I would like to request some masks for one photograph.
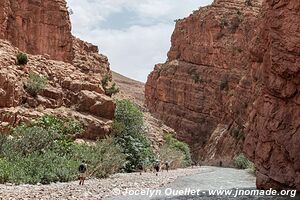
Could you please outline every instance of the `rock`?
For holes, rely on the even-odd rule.
[[[115,105],[114,100],[104,94],[104,91],[100,84],[103,76],[111,76],[108,60],[106,56],[99,54],[97,46],[91,44],[80,40],[72,36],[71,31],[71,26],[65,0],[49,1],[50,0],[40,1],[13,1],[5,0],[0,3],[0,19],[1,23],[0,32],[0,130],[7,130],[7,126],[16,126],[22,122],[27,122],[35,118],[40,117],[45,114],[52,114],[68,118],[73,117],[83,123],[85,130],[83,134],[77,137],[92,139],[101,138],[110,133],[115,109]],[[29,71],[47,77],[47,84],[45,88],[38,92],[37,97],[33,97],[24,90],[24,84],[27,82]],[[16,55],[20,50],[28,53],[29,61],[26,66],[21,67],[16,64]],[[78,105],[81,109],[76,110]],[[89,101],[94,102],[89,105]]]
[[[14,73],[10,73],[11,71],[2,67],[1,66],[0,73],[0,108],[3,107],[11,107],[20,105],[22,101],[22,96],[23,88],[22,83],[19,77]],[[6,56],[2,54],[1,54],[1,56]]]
[[[258,93],[257,98],[253,104],[253,108],[248,120],[247,135],[244,147],[245,151],[249,157],[255,164],[258,172],[257,181],[257,187],[265,189],[271,188],[294,188],[300,191],[300,159],[299,155],[300,149],[300,132],[299,128],[300,122],[299,87],[300,81],[299,77],[300,65],[300,33],[299,29],[300,23],[300,2],[295,0],[280,0],[276,1],[265,1],[260,28],[257,37],[253,41],[251,51],[253,59],[252,69],[256,79],[256,87],[253,87],[253,94]]]
[[[82,90],[79,95],[78,111],[87,112],[94,114],[96,116],[105,118],[109,119],[113,119],[114,115],[114,111],[116,106],[115,104],[110,97],[106,96],[107,95],[97,93],[93,91]]]
[[[15,65],[9,65],[4,61],[8,58],[13,57],[16,50],[7,43],[0,40],[0,51],[6,53],[0,58],[0,62],[3,64],[0,73],[0,81],[4,82],[0,86],[1,90],[7,91],[0,104],[0,118],[2,122],[7,122],[14,127],[21,122],[25,122],[37,117],[39,117],[46,113],[67,117],[72,116],[82,122],[86,128],[85,135],[80,135],[89,139],[95,139],[101,137],[110,133],[111,120],[113,116],[115,108],[115,104],[111,98],[95,91],[102,91],[101,86],[94,84],[100,82],[103,75],[95,73],[89,74],[82,73],[80,69],[73,66],[73,65],[57,61],[48,61],[46,60],[40,61],[38,56],[30,56],[29,62],[31,69],[37,73],[42,74],[48,78],[47,87],[41,91],[37,97],[31,97],[23,88],[23,83],[28,78],[28,74],[20,73]],[[78,113],[73,109],[79,104],[87,102],[79,98],[80,94],[96,94],[90,100],[95,100],[94,104],[91,104],[88,110],[81,111],[86,113]],[[70,83],[76,82],[77,88],[75,91],[73,87],[63,87],[67,76]],[[30,108],[25,108],[25,104],[29,104]],[[81,89],[92,89],[90,91]]]
[[[73,64],[78,67],[81,68],[82,71],[92,73],[99,73],[103,74],[110,73],[108,58],[98,52],[98,47],[92,44],[83,41],[77,38],[73,37],[73,43],[74,57]]]
[[[48,54],[51,59],[61,60],[68,62],[72,62],[74,55],[72,50],[73,40],[71,32],[71,25],[68,11],[66,5],[66,1],[62,0],[52,1],[51,0],[35,1],[26,0],[22,1],[16,1],[4,0],[0,2],[0,20],[1,24],[0,29],[0,38],[11,41],[13,45],[17,47],[21,50],[33,54]]]
[[[229,160],[242,150],[243,143],[241,138],[232,136],[235,128],[242,132],[247,118],[248,108],[252,101],[248,94],[251,90],[250,68],[247,66],[250,61],[248,54],[249,45],[256,34],[261,2],[260,0],[254,0],[252,6],[247,6],[244,0],[217,0],[212,5],[201,8],[186,18],[177,21],[175,30],[172,36],[172,45],[168,55],[168,62],[156,65],[153,72],[149,75],[145,88],[145,102],[151,113],[163,121],[177,132],[177,138],[186,142],[191,146],[194,159],[199,160],[216,159],[226,156]],[[227,127],[224,133],[219,127]]]

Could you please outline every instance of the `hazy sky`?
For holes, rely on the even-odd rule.
[[[99,46],[100,52],[108,56],[111,65],[111,69],[131,78],[145,82],[149,73],[151,72],[155,64],[165,62],[167,53],[170,47],[170,43],[171,35],[174,29],[174,20],[188,16],[192,11],[197,9],[201,6],[210,4],[213,0],[67,0],[69,8],[74,12],[71,16],[73,32],[75,36]]]

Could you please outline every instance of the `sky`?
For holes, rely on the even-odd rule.
[[[165,62],[167,58],[167,53],[171,44],[171,36],[175,26],[174,20],[188,16],[193,10],[197,10],[201,6],[209,5],[213,0],[67,0],[69,9],[71,9],[73,14],[71,15],[72,27],[72,31],[75,36],[92,43],[98,46],[101,54],[108,56],[110,64],[112,70],[122,74],[133,79],[145,82],[149,73],[153,70],[155,64]]]

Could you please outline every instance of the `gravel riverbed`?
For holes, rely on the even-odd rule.
[[[102,199],[116,195],[119,192],[125,191],[127,189],[132,189],[136,190],[148,188],[155,188],[162,187],[174,181],[179,177],[193,174],[198,172],[200,170],[199,166],[194,168],[191,168],[172,170],[168,172],[160,172],[158,176],[151,172],[143,173],[141,176],[139,173],[123,174],[116,174],[106,179],[88,179],[83,186],[78,185],[78,181],[66,183],[55,183],[48,185],[17,185],[19,186],[8,184],[0,185],[0,199],[11,200],[41,199],[46,200],[53,200],[57,199],[62,200],[70,200],[74,199],[91,200]]]

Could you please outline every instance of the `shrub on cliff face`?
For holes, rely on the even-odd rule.
[[[238,155],[238,156],[234,158],[234,162],[235,166],[239,169],[249,169],[253,167],[253,163],[249,161],[245,155],[243,154],[242,154]]]
[[[28,63],[28,58],[27,54],[20,52],[16,55],[17,60],[17,64],[20,65],[24,65]]]
[[[105,94],[111,97],[113,95],[118,93],[119,92],[119,88],[117,88],[115,83],[113,83],[109,88],[109,82],[113,81],[112,80],[110,76],[106,75],[102,78],[101,83],[101,84],[105,92]]]
[[[123,166],[124,160],[124,155],[119,147],[113,138],[109,138],[99,141],[94,145],[79,145],[68,139],[68,134],[75,134],[81,131],[81,127],[76,121],[70,120],[59,119],[53,116],[45,116],[30,123],[21,125],[13,130],[12,137],[1,135],[0,140],[0,147],[2,151],[0,153],[0,183],[10,182],[18,184],[25,183],[34,184],[38,183],[47,184],[53,182],[63,182],[76,180],[77,174],[78,166],[82,160],[86,161],[91,175],[97,177],[105,177],[117,171]]]
[[[113,83],[111,87],[107,88],[105,88],[105,94],[111,97],[113,95],[118,93],[119,92],[119,88],[117,88],[115,83]]]
[[[143,114],[133,103],[128,100],[122,100],[117,102],[117,106],[115,114],[114,129],[114,136],[115,134],[117,144],[121,146],[123,150],[123,152],[126,156],[126,162],[124,167],[125,171],[130,172],[135,171],[140,164],[143,164],[144,166],[149,165],[154,161],[154,154],[151,148],[149,140],[146,138],[143,127]]]
[[[45,88],[45,87],[47,83],[47,78],[41,75],[36,74],[32,72],[30,72],[29,75],[29,77],[25,88],[28,93],[32,96],[34,97],[37,96],[38,92]]]

